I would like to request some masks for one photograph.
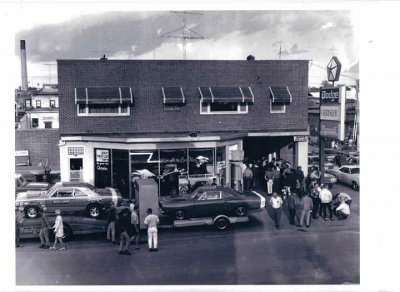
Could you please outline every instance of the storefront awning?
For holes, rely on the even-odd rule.
[[[183,91],[181,87],[162,87],[163,103],[166,104],[184,104],[185,102],[185,97]]]
[[[272,103],[277,104],[290,104],[292,100],[292,97],[290,92],[287,86],[270,86],[269,89],[271,95]]]
[[[112,104],[133,103],[133,98],[132,91],[130,87],[79,87],[75,89],[75,104]]]
[[[250,87],[199,87],[200,98],[202,102],[208,102],[227,103],[250,102],[254,102],[254,96]]]

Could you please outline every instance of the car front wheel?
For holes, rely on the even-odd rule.
[[[234,213],[236,213],[234,214],[240,217],[245,216],[247,214],[247,210],[246,207],[242,206],[240,206],[236,208]]]
[[[228,228],[229,228],[230,223],[228,219],[224,217],[220,218],[218,218],[214,223],[217,229],[222,231],[227,229]]]
[[[177,210],[174,215],[174,218],[177,220],[183,220],[185,218],[185,214],[183,210]]]
[[[25,210],[25,214],[27,218],[37,218],[39,213],[39,208],[35,206],[27,206]]]
[[[352,184],[352,189],[356,191],[359,190],[359,186],[358,183],[353,181]]]
[[[101,209],[100,205],[96,204],[92,204],[94,205],[89,205],[87,208],[87,215],[92,218],[96,219],[100,217],[101,215]]]

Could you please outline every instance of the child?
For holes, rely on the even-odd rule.
[[[347,218],[349,216],[350,212],[350,208],[348,204],[344,201],[343,200],[337,208],[336,207],[336,211],[338,219],[339,220],[343,220]]]
[[[53,227],[55,235],[55,241],[53,246],[49,248],[55,250],[56,248],[57,240],[59,241],[61,245],[64,245],[58,250],[65,250],[66,248],[62,240],[62,238],[64,235],[63,221],[61,216],[61,212],[59,209],[55,210],[55,214],[57,215],[55,223]]]

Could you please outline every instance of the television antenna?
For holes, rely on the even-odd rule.
[[[187,20],[186,22],[187,15],[202,15],[204,14],[198,12],[180,11],[171,11],[172,13],[181,14],[182,14],[183,19],[182,20],[182,26],[178,28],[161,35],[161,37],[170,38],[175,38],[182,39],[183,57],[184,60],[186,60],[186,48],[187,40],[190,39],[205,39],[202,35],[186,26]]]

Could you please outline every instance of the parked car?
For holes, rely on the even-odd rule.
[[[27,190],[38,191],[40,194],[40,191],[46,190],[50,188],[50,184],[46,182],[29,182],[25,177],[25,176],[19,173],[15,173],[15,193],[17,194],[21,192],[26,192]]]
[[[325,154],[325,160],[329,162],[334,162],[335,156],[337,153],[338,152],[334,149],[325,148],[324,150]]]
[[[359,179],[359,175],[360,169],[358,165],[344,165],[340,167],[328,170],[328,172],[336,177],[338,182],[340,182],[349,185],[355,190],[359,190],[360,184]]]
[[[253,210],[260,209],[265,207],[265,198],[257,193],[249,192],[241,193],[229,188],[216,186],[204,186],[197,188],[192,194],[171,198],[161,198],[159,202],[160,209],[162,213],[168,215],[177,220],[187,219],[191,218],[210,217],[219,215],[234,216],[245,216],[249,210]]]
[[[108,223],[107,220],[100,220],[78,216],[63,216],[63,220],[64,234],[63,240],[67,241],[71,240],[74,235],[78,235],[98,233],[106,233]],[[41,218],[37,218],[35,219],[25,220],[19,228],[21,238],[38,238],[41,224]],[[50,215],[49,214],[48,219],[50,225],[53,226],[55,221],[56,216]],[[49,235],[52,242],[54,239],[54,233],[50,229]]]
[[[320,160],[319,155],[309,155],[308,158],[308,165],[311,166],[318,166],[319,168],[319,162]],[[325,171],[327,169],[332,168],[334,167],[334,163],[329,161],[325,161],[324,166]]]
[[[329,186],[329,188],[332,188],[333,186],[333,184],[337,183],[337,180],[335,176],[326,172],[327,170],[327,168],[325,168],[324,177],[322,181],[322,183]],[[308,173],[312,173],[311,172],[313,168],[319,170],[319,166],[315,165],[309,165],[308,169]]]
[[[121,194],[117,189],[111,188],[96,189],[91,184],[80,182],[59,182],[48,190],[39,192],[30,190],[18,194],[16,198],[16,207],[24,211],[27,218],[34,218],[38,217],[38,211],[43,209],[52,214],[56,209],[60,209],[65,214],[73,214],[83,212],[88,216],[92,218],[100,218],[113,201],[117,206],[121,204],[122,200]]]

